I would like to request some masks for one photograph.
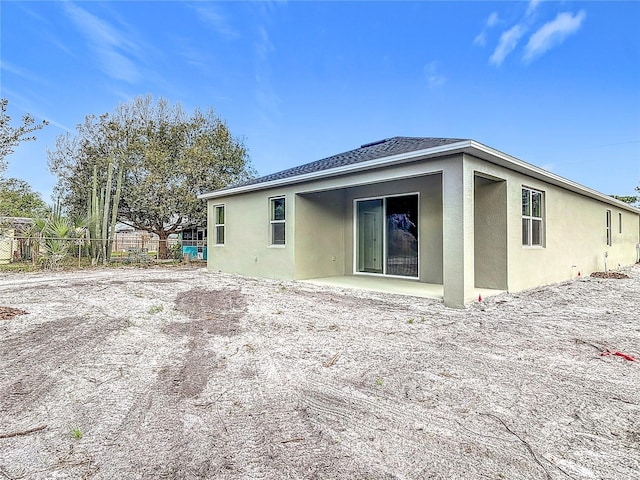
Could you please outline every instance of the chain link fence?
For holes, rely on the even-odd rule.
[[[99,264],[126,264],[160,262],[182,260],[206,260],[206,244],[192,246],[193,241],[183,241],[179,238],[171,238],[164,240],[148,235],[125,235],[117,234],[107,251],[104,240],[100,239],[43,237],[13,236],[0,236],[0,264],[14,263],[36,265],[53,268],[68,265],[84,266]]]

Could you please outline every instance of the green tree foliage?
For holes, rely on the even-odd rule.
[[[5,179],[0,179],[0,216],[5,217],[22,217],[33,218],[47,215],[47,206],[38,192],[34,192],[28,183],[22,180],[14,178],[9,178]]]
[[[0,101],[0,173],[4,172],[7,166],[6,157],[13,152],[14,148],[24,141],[35,140],[35,136],[31,134],[49,123],[46,120],[38,124],[30,114],[23,115],[22,120],[22,125],[15,127],[11,125],[11,117],[7,114],[8,100],[3,98]]]
[[[640,206],[640,196],[625,196],[611,195],[611,197],[628,204],[634,206]],[[635,188],[640,194],[640,186]]]
[[[97,167],[97,185],[106,185],[110,161],[114,162],[113,178],[117,178],[122,170],[123,176],[117,220],[139,229],[157,234],[163,240],[183,227],[204,223],[206,219],[206,205],[196,195],[248,179],[253,175],[246,150],[241,140],[234,138],[224,122],[210,109],[203,113],[197,109],[189,116],[179,104],[171,105],[162,97],[156,102],[148,95],[118,106],[112,114],[87,116],[74,135],[68,134],[58,137],[54,151],[49,152],[49,168],[58,177],[57,192],[72,216],[86,215],[93,184],[93,168]],[[166,242],[160,242],[160,258],[166,258]]]

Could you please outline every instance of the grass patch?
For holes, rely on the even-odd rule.
[[[38,265],[34,265],[30,263],[24,262],[14,262],[12,263],[4,264],[0,264],[0,272],[17,272],[17,273],[38,271],[42,270],[42,266]]]
[[[72,437],[72,438],[76,440],[81,440],[79,439],[83,438],[83,433],[79,427],[71,427],[70,430],[70,434]]]
[[[149,314],[153,315],[155,314],[163,311],[163,305],[161,304],[157,305],[155,305],[150,308],[149,310]]]
[[[123,259],[112,257],[110,262],[106,265],[103,265],[101,260],[97,265],[92,265],[90,259],[86,258],[82,258],[78,264],[78,257],[63,259],[56,270],[70,271],[91,268],[119,268],[123,266],[143,268],[147,268],[154,265],[171,266],[178,266],[183,265],[181,261],[173,259],[158,260],[149,257],[149,261],[135,262],[126,261],[126,257]],[[41,263],[34,264],[30,261],[18,261],[5,264],[0,264],[0,273],[24,273],[44,271],[48,269]],[[191,261],[192,267],[205,267],[207,263],[203,261],[197,262]]]

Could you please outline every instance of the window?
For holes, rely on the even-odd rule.
[[[522,188],[522,246],[538,246],[542,247],[544,243],[543,238],[543,193],[538,191],[527,188]]]
[[[286,213],[285,208],[285,197],[270,198],[270,245],[285,245],[285,218]]]
[[[224,205],[219,205],[214,207],[214,229],[215,233],[214,237],[214,241],[216,245],[224,245],[225,239],[225,209]]]
[[[619,228],[619,234],[622,234],[622,213],[620,213],[618,214]]]
[[[609,246],[613,245],[612,244],[612,227],[611,223],[612,221],[611,214],[611,210],[606,210],[606,244]]]

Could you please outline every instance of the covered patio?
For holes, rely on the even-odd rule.
[[[383,293],[398,294],[416,297],[437,299],[442,301],[444,297],[444,287],[440,284],[425,283],[414,280],[368,275],[349,275],[345,276],[337,276],[300,280],[299,281],[312,284],[351,289],[374,291]],[[476,300],[480,295],[483,299],[506,292],[503,290],[485,288],[475,288],[474,293]]]

